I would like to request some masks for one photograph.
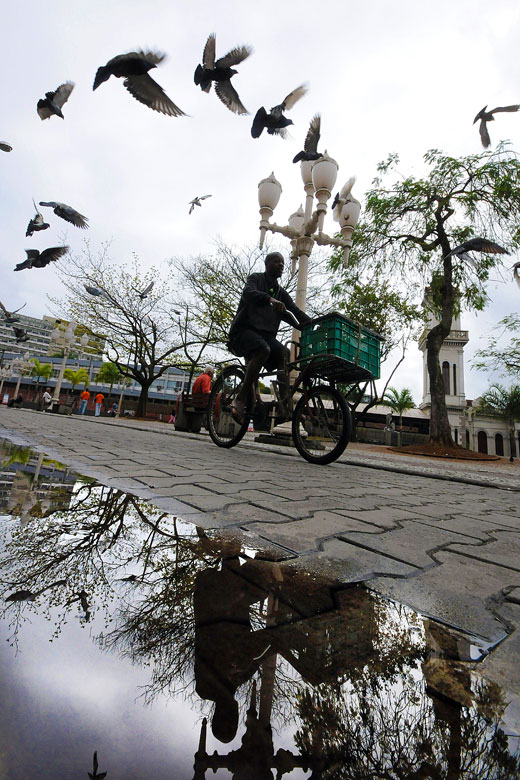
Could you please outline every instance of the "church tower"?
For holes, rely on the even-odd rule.
[[[446,403],[453,436],[455,441],[464,446],[466,421],[464,411],[466,404],[464,386],[464,347],[468,340],[468,331],[461,330],[460,315],[453,319],[452,328],[448,336],[444,341],[440,351],[439,358],[444,382]],[[438,320],[431,312],[428,317],[425,329],[419,340],[419,348],[423,353],[423,397],[419,408],[428,412],[431,407],[431,400],[429,379],[427,367],[427,359],[426,338],[429,331],[438,323]],[[423,304],[427,302],[429,295],[429,288],[426,288]]]

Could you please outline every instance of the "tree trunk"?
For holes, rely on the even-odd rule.
[[[440,350],[445,339],[449,335],[452,326],[455,296],[456,295],[453,285],[453,276],[452,259],[450,255],[450,246],[445,233],[440,208],[438,208],[436,215],[443,254],[443,276],[440,290],[441,310],[439,323],[432,328],[427,337],[427,365],[430,382],[431,408],[430,423],[430,442],[450,447],[457,447],[452,437],[446,404],[444,383],[439,358]]]
[[[148,397],[148,393],[150,384],[141,384],[141,392],[138,400],[136,412],[136,417],[145,417],[147,408]]]
[[[431,406],[430,423],[430,441],[436,443],[452,447],[456,446],[452,438],[445,398],[445,390],[439,358],[440,349],[446,335],[441,325],[436,325],[427,336],[427,364],[430,383]]]

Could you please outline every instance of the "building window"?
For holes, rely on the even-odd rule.
[[[453,395],[457,395],[457,377],[456,364],[453,364]]]
[[[450,395],[450,367],[448,362],[444,361],[442,364],[442,374],[444,385],[444,390],[446,395]]]
[[[466,429],[466,437],[465,435],[466,441],[466,445],[465,445],[467,449],[470,449],[470,434],[468,429]]]
[[[505,455],[504,454],[504,450],[503,437],[501,433],[496,433],[495,436],[495,454],[501,456]]]

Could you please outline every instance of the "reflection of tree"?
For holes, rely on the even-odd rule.
[[[475,680],[472,684],[470,671],[462,665],[443,666],[444,685],[450,686],[450,677],[466,678],[457,693],[466,703],[440,696],[439,692],[428,687],[428,678],[421,678],[418,665],[411,665],[406,673],[384,681],[372,679],[368,667],[354,685],[323,685],[301,691],[297,707],[301,724],[296,734],[296,743],[301,752],[320,773],[312,776],[349,780],[417,780],[429,778],[433,780],[476,780],[482,778],[513,780],[519,776],[520,758],[510,754],[507,738],[500,726],[500,718],[506,707],[499,688],[493,683]]]
[[[473,678],[462,650],[463,642],[434,623],[422,620],[405,608],[379,599],[361,587],[343,588],[286,563],[251,558],[236,539],[208,535],[132,496],[112,488],[77,482],[68,507],[46,517],[34,518],[28,526],[10,523],[0,564],[0,592],[16,633],[21,618],[32,609],[58,616],[56,634],[70,609],[78,609],[85,623],[97,611],[111,617],[110,630],[96,638],[104,648],[113,648],[151,669],[151,677],[145,693],[149,700],[163,691],[203,698],[201,707],[211,721],[204,719],[195,764],[196,778],[204,778],[207,770],[228,766],[234,778],[279,777],[296,766],[312,768],[314,778],[379,780],[487,778],[512,780],[520,770],[519,756],[512,756],[498,720],[505,707],[497,687]],[[220,742],[228,742],[239,733],[241,746],[224,754],[206,754],[205,742],[208,727]],[[294,724],[296,751],[275,748],[277,729]]]

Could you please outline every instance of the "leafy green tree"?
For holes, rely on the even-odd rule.
[[[70,382],[72,386],[72,391],[79,384],[87,385],[89,381],[89,375],[86,369],[82,368],[75,370],[68,368],[64,370],[64,379]],[[69,394],[67,391],[67,398]]]
[[[96,381],[110,385],[109,392],[109,398],[112,394],[113,384],[117,383],[121,377],[121,373],[115,363],[111,362],[104,362],[101,366],[96,377]]]
[[[423,177],[402,177],[396,169],[399,157],[392,155],[378,166],[379,174],[367,195],[363,218],[357,226],[348,266],[356,266],[358,273],[368,281],[388,279],[395,285],[400,283],[415,296],[418,285],[430,287],[430,306],[436,322],[426,336],[428,370],[432,403],[429,440],[454,447],[445,400],[445,391],[439,359],[440,349],[452,326],[453,319],[463,307],[482,310],[488,300],[485,285],[491,270],[501,266],[501,255],[477,254],[472,258],[450,254],[451,250],[472,236],[481,235],[510,249],[520,246],[520,162],[517,155],[502,143],[494,150],[459,158],[444,156],[439,150],[431,150],[424,155],[426,170]],[[397,180],[389,181],[391,175],[401,176]]]
[[[52,299],[57,310],[78,322],[88,334],[104,339],[106,356],[117,368],[122,376],[134,379],[141,387],[136,413],[138,417],[145,417],[149,390],[154,380],[163,375],[171,365],[177,365],[178,354],[185,346],[181,336],[173,298],[173,288],[169,277],[162,276],[158,268],[152,268],[144,274],[141,270],[138,257],[134,255],[132,263],[120,267],[109,256],[108,245],[104,245],[96,255],[86,241],[84,248],[79,254],[67,255],[67,263],[60,266],[61,278],[69,296],[64,300]],[[103,293],[97,296],[87,293],[85,285],[99,289]],[[140,296],[152,281],[155,287],[144,297]]]
[[[34,364],[33,368],[30,375],[36,378],[36,382],[34,395],[33,400],[37,398],[39,385],[40,381],[42,378],[46,381],[51,377],[53,372],[53,368],[51,364],[46,363],[42,363],[36,358],[32,358],[31,360]]]
[[[400,430],[402,430],[402,416],[404,412],[415,407],[415,404],[411,392],[408,388],[404,388],[400,391],[393,387],[388,387],[382,400],[397,414],[399,414],[399,422]]]
[[[510,314],[500,320],[495,329],[500,332],[490,337],[486,346],[474,354],[476,358],[472,364],[478,369],[497,370],[501,373],[509,375],[516,378],[520,377],[520,314]],[[507,333],[510,337],[509,343],[503,343],[502,339]]]

